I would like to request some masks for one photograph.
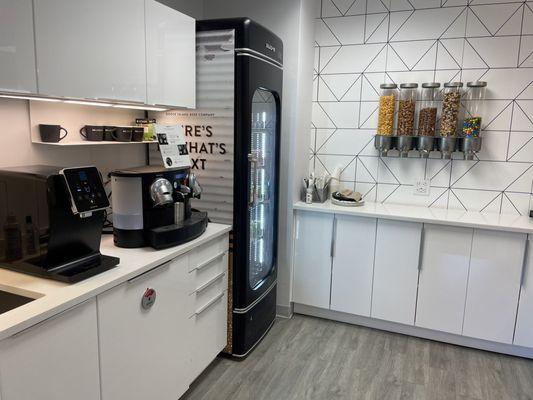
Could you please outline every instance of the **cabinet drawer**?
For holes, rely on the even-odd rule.
[[[193,250],[189,254],[189,272],[196,270],[200,270],[204,268],[208,267],[208,265],[220,258],[224,253],[228,251],[229,244],[227,235],[224,235],[221,237],[213,240]]]
[[[191,317],[192,323],[192,337],[194,342],[193,347],[195,349],[191,357],[191,367],[192,379],[196,378],[216,357],[223,349],[226,345],[227,341],[227,291],[223,292],[201,307],[196,308],[196,313]]]
[[[212,281],[215,278],[223,273],[227,273],[228,269],[228,255],[227,251],[218,254],[208,262],[202,264],[197,268],[193,269],[189,274],[191,275],[191,281],[193,286],[192,290],[198,289]]]
[[[227,270],[222,270],[214,274],[212,278],[201,284],[194,284],[192,293],[190,294],[193,306],[192,314],[196,313],[208,304],[226,291],[228,284]]]

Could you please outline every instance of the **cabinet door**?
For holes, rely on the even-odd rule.
[[[332,264],[331,251],[334,214],[307,212],[297,212],[296,219],[294,262],[293,301],[297,303],[328,309],[330,305],[331,268]]]
[[[196,32],[194,19],[154,0],[146,0],[146,32],[147,102],[151,104],[170,105],[191,108],[195,108],[196,64]]]
[[[416,326],[457,334],[462,334],[464,312],[473,233],[473,229],[438,225],[424,225],[421,260],[416,317]]]
[[[527,243],[527,249],[524,269],[522,277],[522,282],[519,305],[513,344],[533,348],[533,265],[533,252],[531,239],[529,236]]]
[[[410,325],[414,325],[418,278],[419,258],[422,224],[418,223],[383,220],[378,220],[376,240],[376,247],[371,317]]]
[[[0,342],[0,388],[2,400],[61,400],[65,399],[88,400],[100,399],[96,301],[93,299]]]
[[[377,219],[371,218],[366,218],[335,215],[334,250],[331,291],[331,309],[338,311],[365,316],[370,316],[372,289],[372,282],[374,263],[374,257]]]
[[[116,399],[143,400],[150,398],[161,400],[176,400],[187,390],[190,376],[190,321],[188,311],[191,307],[188,291],[190,287],[188,280],[188,257],[184,256],[106,292],[98,297],[98,315],[101,365],[102,398],[106,400]],[[157,298],[150,308],[144,309],[141,304],[143,295],[148,288],[155,289]]]
[[[146,77],[144,0],[94,0],[90,1],[74,0],[34,0],[35,28],[39,92],[43,94],[80,98],[95,98],[141,102],[146,103]]]
[[[32,0],[0,0],[0,90],[5,91],[37,93],[33,19]]]
[[[504,343],[512,343],[518,302],[526,239],[527,235],[514,233],[480,230],[476,229],[474,233],[464,321],[463,335],[488,340]]]

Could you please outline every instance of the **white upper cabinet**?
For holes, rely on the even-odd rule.
[[[473,229],[429,224],[424,226],[424,230],[421,260],[416,318],[416,326],[447,332],[460,335],[462,332],[470,258],[472,243]]]
[[[194,108],[196,104],[195,96],[196,66],[195,20],[192,18],[162,4],[154,0],[146,0],[146,38],[147,104],[167,105]]]
[[[328,309],[330,304],[330,295],[332,255],[333,214],[306,212],[298,212],[296,216],[296,223],[294,261],[293,302]]]
[[[414,324],[417,293],[419,258],[422,224],[418,223],[394,221],[390,220],[379,220],[377,228],[373,291],[371,317],[410,325]]]
[[[35,32],[39,94],[80,98],[91,98],[129,101],[146,103],[145,17],[145,0],[34,0]]]
[[[517,345],[533,348],[533,265],[533,252],[531,238],[527,243],[527,255],[522,278],[522,283],[519,306],[514,339],[514,344]]]
[[[21,92],[33,93],[37,92],[36,74],[35,67],[35,55],[33,21],[32,0],[0,0],[0,91]]]
[[[68,399],[85,400],[100,400],[100,391],[96,301],[92,299],[69,310],[52,317],[0,342],[0,396],[2,400],[64,400]]]
[[[480,230],[476,229],[474,232],[463,331],[463,335],[481,339],[510,344],[513,342],[513,338],[523,265],[526,239],[527,235],[507,232]]]
[[[366,218],[336,215],[335,224],[331,292],[331,309],[338,311],[370,317],[375,241],[377,220],[373,218]]]

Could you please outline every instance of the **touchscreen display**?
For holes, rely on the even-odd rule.
[[[71,195],[75,207],[75,211],[79,213],[105,208],[109,206],[109,202],[107,197],[105,191],[101,177],[96,167],[83,167],[79,168],[69,168],[62,171]]]

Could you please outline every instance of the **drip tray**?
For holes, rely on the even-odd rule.
[[[7,312],[26,304],[35,300],[35,299],[12,293],[0,290],[0,315]]]

